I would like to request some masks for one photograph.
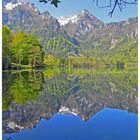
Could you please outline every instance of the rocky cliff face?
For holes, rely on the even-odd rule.
[[[112,23],[105,24],[105,26],[101,29],[95,29],[88,33],[84,36],[82,38],[80,41],[85,47],[87,43],[90,46],[98,47],[99,46],[104,49],[105,48],[111,48],[111,47],[115,42],[116,41],[120,40],[124,37],[132,38],[136,38],[138,34],[138,21],[137,17],[133,18],[130,18],[126,21],[124,21]]]
[[[104,25],[104,23],[91,14],[88,10],[83,10],[77,15],[75,15],[71,17],[62,17],[59,19],[58,20],[61,26],[62,25],[64,29],[64,31],[65,29],[67,33],[71,36],[80,37],[82,35],[86,35],[84,34],[88,33],[97,28],[102,29]]]
[[[14,1],[14,3],[13,3],[9,1],[3,5],[3,24],[5,24],[9,26],[11,30],[16,31],[23,31],[27,33],[31,33],[37,35],[40,39],[41,42],[46,43],[46,41],[58,35],[58,34],[62,34],[66,37],[68,36],[66,32],[61,29],[60,25],[56,19],[50,15],[51,14],[47,11],[43,13],[39,13],[41,12],[35,7],[35,5],[27,1],[26,2],[18,1]]]

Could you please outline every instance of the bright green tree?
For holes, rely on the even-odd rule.
[[[2,63],[3,69],[7,69],[10,65],[9,48],[9,44],[11,40],[11,35],[10,31],[8,27],[3,25],[2,28]]]
[[[24,49],[26,45],[25,43],[26,41],[26,35],[22,32],[18,32],[14,34],[12,40],[11,44],[10,45],[10,49],[11,57],[14,63],[19,64],[21,64],[22,61],[24,56]]]
[[[41,46],[38,40],[35,36],[31,35],[26,35],[26,34],[22,32],[18,32],[14,34],[12,40],[10,47],[11,57],[13,61],[11,62],[15,63],[19,65],[28,65],[35,68],[35,67],[39,67],[42,63],[43,59],[43,55],[42,51]]]

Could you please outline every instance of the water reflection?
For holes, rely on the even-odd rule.
[[[36,71],[34,72],[23,71],[25,72],[16,72],[18,73],[12,72],[3,72],[3,86],[2,90],[3,94],[2,93],[3,103],[3,110],[8,110],[6,109],[10,108],[11,104],[14,102],[18,104],[24,104],[28,101],[32,101],[32,100],[36,99],[36,98],[39,94],[42,88],[43,80],[42,73]]]
[[[76,116],[79,116],[82,120],[87,121],[100,111],[106,107],[114,109],[119,109],[128,111],[128,112],[137,114],[137,71],[114,71],[78,70],[59,70],[55,69],[53,70],[37,71],[9,72],[4,72],[3,75],[3,134],[17,132],[23,130],[27,128],[35,128],[42,118],[49,120],[53,117],[53,115],[58,113],[63,114],[72,114]]]

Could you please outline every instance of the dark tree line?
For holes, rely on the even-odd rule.
[[[128,5],[132,5],[133,3],[133,5],[138,3],[138,0],[93,0],[97,7],[102,8],[111,8],[111,11],[109,12],[109,16],[111,16],[111,18],[114,12],[117,7],[119,8],[119,9],[121,13],[123,9]],[[58,4],[62,1],[58,0],[39,0],[39,2],[47,3],[51,2],[50,3],[56,7],[58,7]],[[103,2],[104,1],[106,2]]]

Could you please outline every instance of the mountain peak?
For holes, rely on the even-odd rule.
[[[84,35],[89,32],[95,29],[96,28],[102,28],[104,24],[104,23],[97,18],[88,11],[89,10],[83,9],[85,10],[80,10],[82,11],[78,14],[70,17],[62,17],[58,19],[58,21],[60,24],[60,25],[64,26],[65,30],[69,33],[70,37],[72,34],[72,36],[76,36],[81,37],[79,36]]]
[[[22,5],[22,1],[16,0],[6,0],[8,1],[3,1],[3,7],[7,10],[11,10],[19,5]]]
[[[3,0],[3,4],[2,2],[3,6],[3,8],[7,10],[8,11],[10,11],[15,8],[22,5],[28,6],[28,7],[37,12],[39,12],[38,8],[32,3],[28,1],[30,0]]]
[[[92,17],[93,15],[86,9],[82,9],[84,10],[80,10],[82,11],[78,14],[72,16],[68,16],[57,18],[59,23],[61,23],[59,24],[63,26],[69,23],[73,23],[76,24],[81,18],[86,17]]]
[[[50,13],[47,11],[46,11],[41,14],[43,17],[44,18],[48,17],[52,17]]]
[[[90,14],[90,13],[87,9],[83,9],[80,13],[81,14]]]
[[[85,9],[81,10],[81,11],[78,15],[78,17],[89,17],[91,18],[96,17],[94,15],[90,13],[87,9]]]

